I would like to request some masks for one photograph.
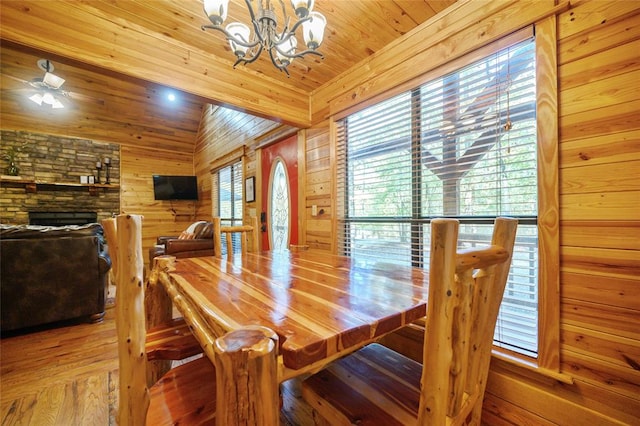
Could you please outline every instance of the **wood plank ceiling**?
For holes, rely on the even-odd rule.
[[[3,0],[0,4],[0,56],[1,120],[3,129],[34,130],[46,123],[50,133],[135,144],[150,134],[167,142],[166,148],[176,148],[176,144],[193,145],[203,105],[209,103],[233,108],[267,118],[303,127],[309,125],[309,94],[452,4],[456,0],[316,0],[315,9],[326,16],[328,23],[320,50],[324,55],[324,59],[313,56],[295,60],[289,68],[290,77],[274,68],[266,54],[250,65],[233,68],[234,58],[227,43],[219,32],[201,31],[200,26],[209,23],[203,11],[201,0],[28,1],[20,0]],[[39,58],[50,59],[56,68],[54,73],[66,79],[63,89],[72,93],[64,110],[46,111],[26,98],[32,88],[24,82],[44,75],[35,64]],[[231,0],[228,21],[249,22],[244,0]],[[169,107],[165,99],[167,89],[175,89],[180,101]],[[291,13],[290,2],[285,0],[287,9]],[[276,10],[280,10],[279,1],[275,1]]]

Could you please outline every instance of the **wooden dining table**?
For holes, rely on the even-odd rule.
[[[278,411],[278,385],[287,379],[317,371],[328,363],[418,319],[425,316],[428,291],[428,271],[374,260],[362,260],[316,251],[270,251],[233,256],[159,259],[154,270],[158,280],[192,329],[207,355],[216,366],[217,386],[217,423],[222,424],[245,411],[260,412],[261,423],[268,424],[277,420]]]

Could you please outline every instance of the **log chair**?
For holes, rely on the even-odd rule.
[[[277,379],[277,336],[269,329],[257,326],[250,326],[231,331],[207,345],[206,356],[188,362],[170,370],[151,386],[147,386],[149,363],[145,352],[146,326],[145,306],[155,306],[153,299],[166,299],[167,293],[158,291],[158,280],[147,285],[143,282],[142,227],[142,216],[120,215],[115,220],[114,229],[117,236],[112,247],[117,247],[119,262],[117,277],[116,325],[118,338],[119,368],[119,398],[118,421],[119,426],[137,425],[173,425],[177,424],[194,425],[206,424],[227,425],[277,425],[279,411],[276,396],[266,397],[263,391],[274,387]],[[175,258],[166,257],[159,259],[160,267],[170,269]],[[257,372],[256,383],[246,383],[247,371]],[[204,330],[196,329],[197,335],[206,339]],[[245,386],[236,386],[243,379]],[[211,361],[215,359],[215,369]]]
[[[497,218],[490,248],[457,252],[458,221],[451,219],[435,219],[431,225],[431,248],[429,288],[425,333],[423,338],[424,354],[422,365],[376,342],[334,363],[307,379],[302,384],[302,397],[325,419],[332,425],[407,425],[434,426],[454,424],[480,425],[483,398],[488,374],[494,330],[509,271],[517,226],[516,219]]]
[[[227,247],[227,256],[230,257],[233,255],[233,234],[240,234],[241,252],[244,254],[248,252],[258,252],[258,234],[257,217],[250,217],[250,225],[228,226],[222,226],[220,217],[213,217],[213,226],[214,246],[215,256],[220,257],[222,256],[222,237],[224,234]]]
[[[168,297],[161,295],[156,299],[161,301],[152,306],[145,306],[147,330],[145,348],[148,361],[152,362],[153,367],[148,369],[148,387],[154,383],[171,368],[172,361],[180,361],[196,355],[202,353],[202,348],[193,335],[188,325],[183,318],[172,318],[172,305]],[[112,269],[114,277],[117,277],[118,269],[118,246],[116,218],[110,218],[102,221],[105,234],[112,258]],[[154,261],[154,267],[150,273],[150,278],[147,283],[147,293],[162,290],[157,288],[154,270],[156,265]],[[145,303],[152,298],[146,297]]]

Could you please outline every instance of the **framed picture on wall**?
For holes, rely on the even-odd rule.
[[[245,199],[247,203],[256,201],[255,200],[255,177],[252,176],[245,179]]]

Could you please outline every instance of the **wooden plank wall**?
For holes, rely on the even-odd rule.
[[[300,244],[306,244],[312,249],[335,250],[335,238],[332,234],[332,222],[334,217],[333,208],[333,186],[334,176],[332,166],[330,147],[330,134],[327,122],[325,122],[306,131],[305,151],[306,179],[304,191],[304,203],[303,240]],[[312,205],[317,205],[318,215],[312,216]]]
[[[582,1],[578,0],[558,16],[558,86],[560,142],[560,216],[561,370],[574,378],[575,384],[565,384],[499,360],[493,361],[483,416],[491,424],[640,424],[640,187],[640,98],[638,90],[640,78],[640,1]],[[422,26],[407,39],[421,41],[415,47],[431,42],[439,45],[438,54],[427,59],[400,42],[312,94],[312,111],[314,126],[304,132],[305,179],[303,241],[318,250],[335,251],[335,156],[328,115],[369,100],[400,83],[399,77],[417,78],[424,67],[432,66],[472,39],[484,42],[516,30],[552,8],[553,1],[521,2],[469,2],[452,9],[431,31]],[[144,215],[143,242],[146,250],[158,235],[179,234],[191,221],[211,217],[211,191],[210,168],[214,160],[243,145],[248,146],[244,175],[255,175],[255,138],[276,127],[278,123],[211,106],[204,110],[194,152],[159,150],[147,146],[123,145],[121,156],[121,212]],[[151,174],[197,174],[201,199],[197,205],[187,202],[154,202]],[[478,14],[487,14],[486,25],[466,31],[471,19],[479,23]],[[325,213],[314,217],[310,213],[314,204]]]
[[[561,372],[574,378],[574,384],[567,384],[497,359],[492,364],[483,416],[487,424],[640,424],[640,253],[640,49],[640,1],[579,1],[561,9],[557,16],[560,208],[560,257],[561,331],[560,362]],[[357,67],[316,92],[312,98],[312,111],[316,119],[369,102],[405,81],[418,78],[420,67],[408,67],[400,59],[392,66],[374,56],[367,64]],[[322,205],[331,215],[335,210],[335,196],[332,191],[335,158],[328,123],[324,121],[307,132],[306,242],[319,249],[334,250],[335,229],[330,222],[309,216],[311,204]],[[451,38],[471,42],[474,31],[482,31],[482,37],[515,31],[526,21],[535,22],[550,11],[554,4],[539,2],[508,2],[495,11],[489,3],[475,2],[450,13],[443,21]],[[482,13],[494,26],[471,29],[456,27]],[[403,46],[397,45],[379,55],[385,58],[402,57]],[[437,56],[421,67],[428,67],[442,58]],[[520,10],[517,19],[513,19],[513,10]],[[395,83],[384,75],[395,76]]]
[[[558,16],[558,47],[560,206],[561,369],[575,378],[573,385],[538,380],[536,376],[524,375],[502,362],[493,362],[485,408],[485,419],[496,422],[505,420],[565,424],[640,424],[640,209],[640,53],[640,2],[591,2],[582,2]]]
[[[210,105],[204,108],[199,131],[196,140],[194,166],[200,188],[200,198],[197,209],[197,217],[206,220],[210,220],[212,213],[211,188],[212,184],[211,173],[212,164],[216,159],[220,158],[245,145],[246,153],[243,175],[247,177],[256,175],[256,165],[255,138],[277,127],[278,123],[241,112],[225,108]],[[256,202],[244,204],[245,221],[247,221],[250,209],[257,209]]]
[[[246,147],[244,177],[256,176],[256,139],[278,127],[279,123],[252,116],[232,110],[209,105],[204,110],[199,132],[197,137],[194,164],[200,187],[200,199],[198,203],[196,217],[205,220],[212,215],[211,190],[211,163],[245,144]],[[331,230],[334,216],[332,210],[333,172],[330,151],[330,138],[329,125],[327,121],[300,133],[301,147],[305,153],[306,176],[301,181],[305,183],[303,198],[305,204],[299,207],[304,208],[303,233],[300,244],[308,244],[310,248],[332,251],[335,245]],[[255,209],[259,213],[258,203],[244,203],[246,221],[251,210]],[[313,205],[317,205],[319,213],[315,218],[311,215]]]
[[[145,146],[137,147],[125,144],[121,148],[121,184],[120,188],[121,204],[121,213],[132,214],[139,214],[143,216],[143,251],[146,257],[147,250],[155,244],[157,236],[178,235],[188,227],[196,218],[196,202],[183,200],[167,201],[154,201],[152,175],[156,174],[171,175],[194,175],[193,164],[193,154],[184,152],[155,150]],[[199,187],[202,188],[202,182],[198,181]]]

